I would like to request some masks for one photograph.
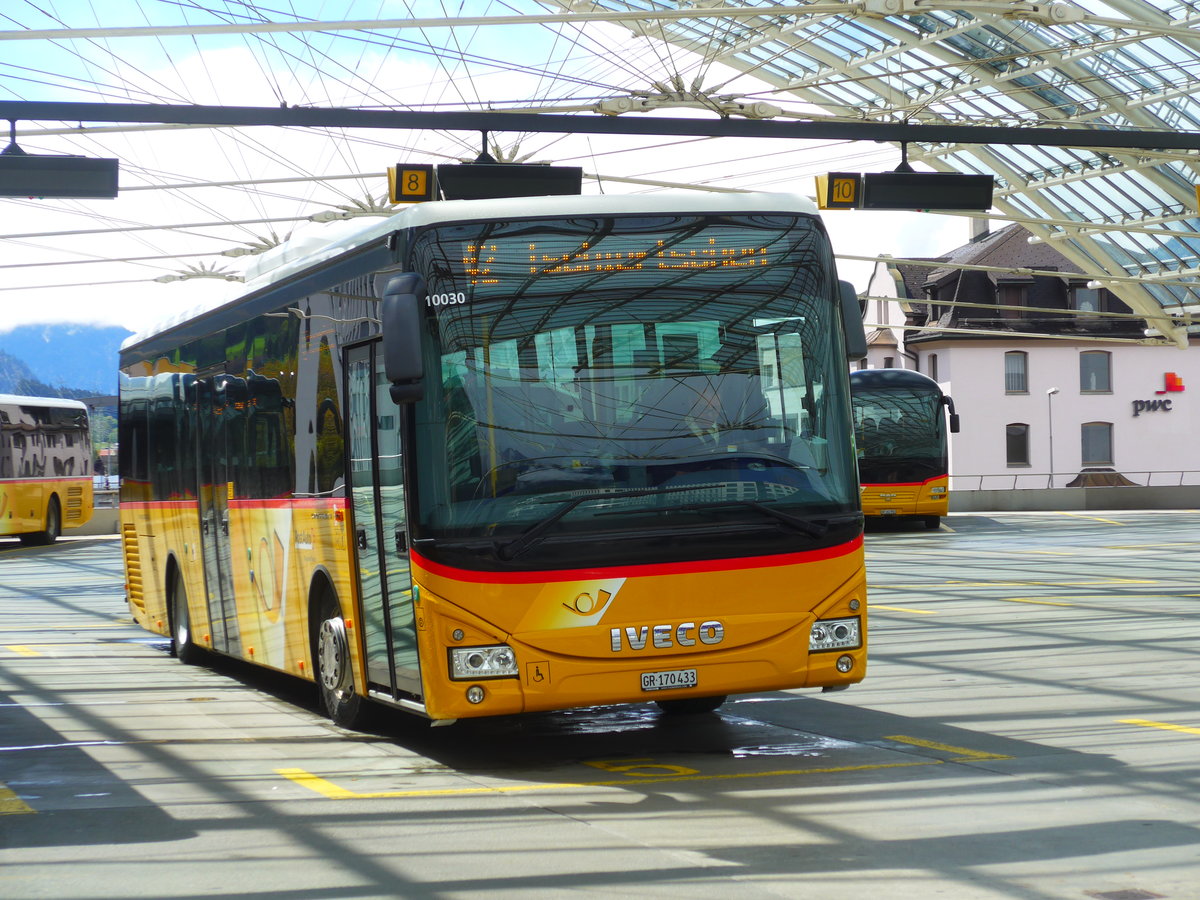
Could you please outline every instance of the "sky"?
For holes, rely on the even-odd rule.
[[[475,158],[482,138],[471,132],[125,126],[96,123],[16,122],[16,143],[27,153],[97,156],[121,160],[120,196],[110,201],[0,199],[0,332],[25,324],[58,323],[117,325],[136,331],[238,292],[237,277],[251,257],[234,255],[316,227],[307,217],[364,205],[377,208],[386,188],[386,168],[399,162],[450,162]],[[227,35],[45,36],[17,41],[31,30],[97,27],[95,3],[72,0],[49,4],[9,0],[0,11],[0,100],[421,109],[539,109],[561,113],[658,85],[702,85],[729,96],[762,97],[763,84],[608,24],[568,30],[528,24],[290,34]],[[585,193],[662,191],[662,185],[794,192],[812,196],[814,174],[825,171],[888,171],[899,162],[899,151],[888,145],[839,142],[492,133],[492,151],[498,158],[582,166],[588,177]],[[198,25],[258,18],[274,21],[400,19],[443,16],[440,5],[345,0],[339,4],[294,0],[285,14],[231,0],[209,5],[218,15],[184,2],[109,0],[103,6],[105,28]],[[937,256],[967,242],[969,218],[896,212],[832,211],[823,214],[836,253],[849,256]],[[460,5],[455,15],[510,15],[542,9],[522,0],[503,4],[482,1]],[[839,272],[862,291],[872,264],[842,259]],[[693,107],[653,115],[709,116]]]

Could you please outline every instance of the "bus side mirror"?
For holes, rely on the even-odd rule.
[[[848,360],[861,360],[867,356],[867,345],[861,310],[856,292],[852,284],[846,281],[839,281],[840,301]]]
[[[954,404],[952,398],[947,395],[943,397],[943,404],[947,407],[949,415],[949,429],[950,433],[958,433],[960,429],[959,415],[955,411]]]
[[[421,349],[422,312],[426,290],[424,280],[415,273],[404,273],[392,277],[387,283],[381,302],[381,314],[385,376],[391,384],[390,390],[393,401],[400,404],[418,401],[423,395],[423,359]]]

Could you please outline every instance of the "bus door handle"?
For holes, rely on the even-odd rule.
[[[407,538],[406,533],[402,528],[398,526],[394,533],[396,549],[397,554],[403,555],[407,550]]]
[[[357,529],[357,543],[358,549],[363,550],[369,549],[368,548],[367,534],[365,529]]]
[[[229,521],[228,514],[227,512],[222,516],[221,523],[221,527],[223,535],[228,536],[229,534]]]

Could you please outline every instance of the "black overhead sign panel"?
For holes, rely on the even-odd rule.
[[[110,158],[92,158],[73,156],[53,156],[28,154],[21,152],[0,152],[0,197],[41,198],[75,198],[84,199],[115,198],[118,194],[118,160]]]
[[[831,173],[817,177],[817,200],[820,209],[853,209],[931,211],[985,211],[991,208],[994,178],[990,175],[970,175],[954,173],[888,172],[884,173]]]

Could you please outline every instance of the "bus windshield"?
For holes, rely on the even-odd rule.
[[[940,391],[908,388],[890,388],[885,390],[855,390],[853,397],[855,428],[859,452],[860,475],[863,483],[914,482],[946,473],[947,465],[942,396]]]
[[[413,268],[426,276],[433,348],[427,355],[425,397],[416,407],[418,441],[431,465],[420,468],[417,501],[422,538],[433,539],[509,538],[552,532],[560,543],[593,541],[601,534],[740,527],[814,539],[823,529],[803,522],[855,512],[857,481],[850,448],[845,366],[830,258],[817,221],[804,215],[602,218],[445,226],[420,233],[412,245]]]

